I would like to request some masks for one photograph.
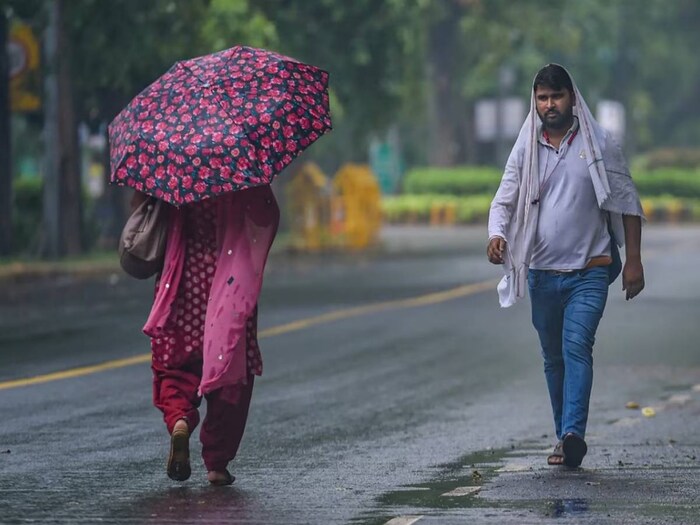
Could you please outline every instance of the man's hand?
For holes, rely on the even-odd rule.
[[[495,237],[490,240],[487,249],[487,255],[490,262],[494,264],[504,264],[503,256],[505,252],[506,246],[506,242],[504,238],[499,237]]]
[[[626,291],[626,300],[632,299],[642,291],[645,285],[643,267],[640,259],[627,259],[622,273],[623,290]]]

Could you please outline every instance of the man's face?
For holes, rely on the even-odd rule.
[[[558,130],[570,127],[572,121],[574,100],[573,94],[568,89],[556,90],[541,85],[536,88],[535,94],[536,106],[537,112],[546,129]]]

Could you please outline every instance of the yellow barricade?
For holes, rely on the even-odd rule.
[[[290,223],[291,243],[294,248],[301,250],[317,250],[326,246],[329,242],[328,226],[330,221],[330,191],[328,179],[316,164],[310,162],[303,165],[286,187]]]
[[[369,166],[357,164],[345,164],[336,174],[333,180],[333,196],[331,200],[331,230],[336,244],[344,248],[357,249],[365,248],[377,242],[382,221],[381,206],[381,198],[379,185]]]

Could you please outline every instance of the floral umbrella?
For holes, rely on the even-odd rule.
[[[109,125],[111,183],[131,187],[174,205],[193,202],[223,193],[271,183],[274,177],[306,148],[331,128],[328,89],[328,72],[267,50],[239,46],[216,53],[178,62],[131,101]]]

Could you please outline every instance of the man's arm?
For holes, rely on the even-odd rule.
[[[500,185],[490,207],[488,225],[489,242],[487,248],[487,257],[492,264],[502,264],[507,242],[505,233],[518,200],[520,185],[518,165],[518,152],[514,150],[509,157]]]
[[[626,300],[632,299],[642,291],[645,285],[643,268],[641,260],[641,219],[639,216],[627,215],[622,216],[625,235],[626,257],[622,276],[623,288],[626,292]]]

